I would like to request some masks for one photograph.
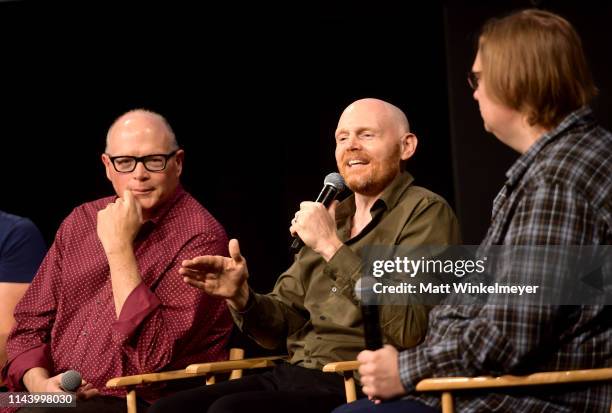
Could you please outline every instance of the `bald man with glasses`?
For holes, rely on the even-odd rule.
[[[81,400],[74,411],[125,411],[122,391],[104,388],[106,381],[112,377],[183,368],[190,363],[226,359],[226,343],[233,324],[224,300],[202,294],[193,289],[185,289],[179,269],[183,260],[204,254],[227,255],[228,239],[223,228],[180,184],[184,155],[169,124],[161,115],[143,110],[133,110],[119,117],[108,131],[105,152],[100,156],[116,195],[79,205],[62,223],[51,248],[27,292],[15,309],[16,326],[7,341],[8,362],[1,373],[11,391],[60,392],[61,373],[74,368],[82,374],[85,383],[76,391]],[[141,405],[162,395],[157,390],[142,393]]]

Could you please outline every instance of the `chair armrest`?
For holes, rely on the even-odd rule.
[[[189,365],[186,369],[162,372],[142,374],[112,378],[106,384],[107,387],[115,388],[120,387],[132,386],[165,381],[196,377],[213,373],[229,372],[238,369],[247,369],[271,367],[275,365],[275,361],[283,359],[287,356],[274,356],[272,357],[267,357],[248,359],[213,362]]]
[[[238,369],[250,369],[272,367],[276,365],[276,362],[287,358],[284,356],[272,356],[270,357],[266,357],[237,360],[233,360],[207,363],[193,364],[186,367],[185,371],[193,376],[203,374],[227,372]]]
[[[184,369],[180,370],[142,374],[112,378],[106,383],[106,387],[111,387],[111,388],[131,386],[179,379],[196,377],[202,375],[188,372]],[[244,350],[240,348],[231,348],[229,352],[229,360],[236,360],[244,358]]]
[[[342,372],[352,370],[358,370],[360,363],[356,360],[352,361],[348,361],[336,362],[329,363],[324,366],[322,370],[325,372]]]
[[[612,380],[612,368],[595,369],[551,372],[542,372],[524,376],[516,376],[506,375],[498,377],[483,376],[479,377],[455,377],[433,378],[421,380],[416,386],[416,391],[444,391],[466,389],[495,388],[498,387],[514,387],[536,385],[542,385],[564,383]]]
[[[343,373],[344,379],[346,402],[350,403],[356,400],[357,396],[356,389],[356,385],[354,377],[352,371],[358,369],[360,364],[358,361],[355,360],[351,361],[347,361],[327,363],[328,364],[324,365],[322,371],[326,372]]]
[[[188,373],[184,369],[178,370],[154,373],[141,374],[137,375],[118,377],[110,379],[106,384],[106,387],[114,388],[119,387],[131,386],[149,383],[153,383],[162,381],[175,380],[184,378],[195,377],[196,375]]]

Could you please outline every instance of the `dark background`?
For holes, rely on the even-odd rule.
[[[50,244],[62,219],[79,203],[112,194],[99,159],[108,127],[117,116],[130,109],[144,107],[166,115],[187,155],[183,184],[225,227],[230,236],[238,238],[249,263],[252,286],[263,293],[271,288],[278,274],[290,264],[288,224],[300,201],[315,198],[327,173],[335,170],[333,134],[340,111],[355,99],[372,96],[390,101],[405,111],[419,140],[418,152],[408,166],[419,184],[443,195],[458,213],[466,243],[479,243],[488,224],[492,199],[504,181],[504,173],[518,155],[484,132],[478,109],[464,78],[472,63],[477,32],[487,18],[534,5],[529,1],[357,2],[353,1],[295,2],[288,5],[241,5],[237,3],[186,6],[165,4],[89,2],[85,5],[48,0],[40,3],[21,1],[0,3],[0,92],[2,176],[0,209],[32,218]],[[581,35],[601,95],[593,104],[599,119],[608,128],[612,128],[612,65],[610,52],[612,7],[604,2],[541,1],[536,4],[569,18]]]

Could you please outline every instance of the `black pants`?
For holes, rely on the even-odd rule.
[[[439,413],[440,410],[432,408],[419,401],[415,400],[396,399],[387,401],[377,404],[367,399],[361,399],[352,403],[344,405],[333,411],[333,413]]]
[[[324,373],[318,370],[304,368],[287,364],[282,364],[267,372],[250,375],[238,380],[229,381],[180,392],[170,396],[160,399],[149,408],[148,413],[173,412],[231,413],[259,412],[306,413],[326,413],[345,403],[344,385],[342,377],[334,373]]]

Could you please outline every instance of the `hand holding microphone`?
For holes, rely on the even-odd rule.
[[[344,181],[339,173],[330,173],[325,179],[323,188],[315,202],[302,202],[299,210],[292,221],[290,231],[294,237],[290,248],[297,253],[305,243],[328,260],[341,244],[336,234],[335,217],[335,205],[332,204],[337,195],[344,190],[345,186]],[[326,210],[329,206],[330,210]]]
[[[390,399],[404,394],[405,390],[399,376],[398,357],[398,351],[391,345],[383,345],[382,332],[380,325],[378,296],[372,288],[377,281],[372,276],[364,276],[355,284],[355,294],[361,305],[364,328],[364,337],[366,350],[360,352],[357,358],[360,363],[359,372],[363,392],[371,400],[378,404],[384,399]]]
[[[368,398],[376,403],[380,403],[381,400],[391,399],[404,395],[406,391],[401,382],[399,374],[398,351],[392,346],[387,344],[383,347],[375,351],[365,350],[358,355],[357,359],[360,363],[359,372],[363,392]]]
[[[61,375],[60,387],[67,392],[74,392],[81,386],[82,380],[82,376],[78,371],[74,370],[68,370]]]
[[[93,385],[82,380],[81,374],[77,371],[71,370],[49,377],[49,373],[46,369],[39,367],[35,367],[28,370],[24,375],[22,380],[26,388],[29,392],[76,392],[77,399],[86,399],[97,396],[100,392]]]
[[[99,393],[98,389],[94,388],[92,384],[87,382],[83,381],[81,374],[75,370],[69,370],[61,374],[60,383],[60,387],[62,391],[69,392],[76,392],[77,399],[88,399],[98,395]]]

